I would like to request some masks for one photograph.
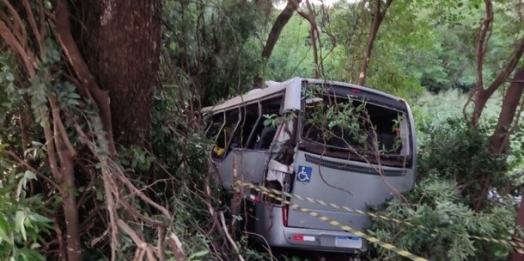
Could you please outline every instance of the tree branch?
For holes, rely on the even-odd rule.
[[[35,17],[34,17],[32,9],[28,0],[23,0],[22,4],[26,10],[27,17],[29,21],[30,26],[35,36],[37,43],[39,47],[40,55],[43,56],[45,50],[43,38],[42,34],[39,30],[36,23]]]
[[[12,158],[32,172],[36,174],[36,175],[44,180],[50,184],[56,189],[60,192],[62,192],[62,188],[54,181],[42,173],[31,166],[30,164],[23,160],[19,157],[13,152],[9,150],[4,150],[4,153]]]
[[[100,89],[94,77],[91,73],[88,66],[82,56],[72,36],[69,18],[68,4],[67,0],[57,0],[54,8],[55,10],[55,25],[57,38],[64,52],[66,57],[73,68],[81,84],[87,91],[91,97],[85,97],[88,98],[93,98],[97,105],[104,130],[106,133],[106,138],[108,142],[108,149],[111,156],[116,155],[116,147],[114,142],[108,92],[104,90]]]
[[[358,85],[364,85],[366,81],[367,76],[367,72],[371,58],[373,48],[375,40],[382,22],[387,13],[388,8],[389,8],[393,1],[394,0],[387,0],[383,10],[381,10],[381,6],[382,2],[381,0],[376,0],[376,8],[375,6],[372,22],[370,28],[366,45],[366,48],[364,53],[364,57],[358,80]]]
[[[227,239],[236,251],[239,259],[240,261],[244,261],[244,258],[238,252],[238,247],[234,240],[233,240],[227,231],[227,227],[225,221],[224,215],[222,211],[220,213],[220,217],[221,223],[224,229],[225,233]]]
[[[492,5],[491,0],[484,0],[486,8],[486,16],[482,23],[481,27],[479,29],[477,37],[477,80],[475,89],[478,93],[483,91],[483,63],[486,51],[487,51],[487,47],[490,34],[488,32],[491,30],[493,21],[493,9]]]
[[[312,24],[316,25],[316,22],[312,16],[312,14],[310,14],[302,10],[299,5],[300,1],[294,0],[288,0],[288,3],[291,4],[291,5],[297,13],[305,19],[311,24],[314,25]]]
[[[34,62],[33,55],[30,51],[25,49],[22,43],[16,38],[14,34],[7,26],[4,21],[0,21],[0,35],[4,40],[13,50],[20,58],[23,62],[25,66],[29,76],[31,79],[36,77],[36,63]]]
[[[486,90],[486,95],[491,96],[507,79],[514,70],[522,56],[523,56],[524,50],[524,38],[522,38],[519,42],[515,51],[506,66],[498,75],[495,79]]]
[[[317,40],[320,41],[320,31],[316,22],[315,17],[314,11],[309,1],[310,0],[305,0],[308,8],[308,12],[303,11],[299,6],[299,2],[295,0],[288,0],[288,3],[292,5],[292,6],[298,14],[309,22],[310,26],[310,38],[313,50],[314,60],[315,69],[313,74],[315,79],[319,77],[318,50]]]
[[[120,171],[120,170],[115,167],[112,169],[114,169],[116,173],[113,173],[116,178],[122,182],[124,183],[124,185],[130,189],[132,193],[137,195],[137,196],[148,204],[160,211],[163,215],[169,218],[171,217],[168,210],[165,207],[161,206],[153,201],[144,194],[133,185]]]
[[[288,2],[286,6],[277,17],[271,29],[261,55],[264,58],[269,58],[275,46],[284,27],[293,15],[294,9],[292,5]],[[302,0],[296,0],[299,2]]]
[[[3,0],[3,1],[10,13],[13,19],[13,27],[12,29],[13,33],[24,48],[27,46],[27,33],[23,22],[19,15],[8,0]]]
[[[294,12],[293,6],[288,2],[285,7],[277,17],[272,26],[262,51],[261,56],[264,59],[268,59],[271,55],[274,48],[284,27],[288,23]],[[254,85],[253,83],[254,88],[261,88],[263,83],[263,79],[259,73],[254,78]],[[299,2],[302,0],[296,0]]]
[[[51,95],[49,97],[49,102],[51,109],[53,117],[53,126],[55,126],[55,138],[58,142],[57,145],[61,145],[57,147],[59,147],[63,144],[67,149],[70,155],[70,157],[75,157],[77,153],[72,144],[68,136],[67,137],[67,132],[60,117],[60,110],[57,105],[57,101],[56,98]]]
[[[119,219],[117,223],[120,228],[128,235],[129,235],[134,242],[137,246],[137,247],[146,251],[148,258],[148,260],[152,261],[155,260],[153,253],[153,249],[137,235],[135,231],[127,224],[123,221]]]

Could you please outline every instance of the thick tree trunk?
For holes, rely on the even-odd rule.
[[[154,0],[131,1],[123,0],[95,1],[72,0],[71,11],[76,13],[71,21],[75,24],[76,41],[87,63],[98,84],[101,88],[109,91],[111,114],[114,138],[118,144],[147,146],[151,120],[151,110],[154,86],[159,63],[161,36],[161,22],[162,0]]]
[[[288,23],[294,12],[293,6],[289,2],[286,6],[277,17],[272,27],[268,37],[262,51],[261,56],[264,60],[269,58],[275,46],[284,27]],[[263,79],[261,75],[257,74],[254,78],[254,88],[258,88],[262,87],[263,83]],[[302,0],[296,0],[299,4]]]
[[[524,67],[520,67],[517,71],[514,76],[513,80],[505,94],[495,130],[491,137],[490,144],[490,149],[492,153],[496,154],[505,153],[509,138],[510,134],[511,136],[513,122],[517,113],[517,108],[521,100],[524,89]]]

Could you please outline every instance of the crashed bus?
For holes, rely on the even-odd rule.
[[[282,202],[288,201],[359,231],[364,231],[370,223],[369,216],[330,206],[335,205],[365,211],[368,205],[380,205],[396,194],[413,189],[415,181],[416,159],[416,139],[412,112],[405,100],[379,91],[347,83],[317,79],[293,78],[283,82],[266,82],[266,88],[255,89],[216,105],[201,109],[206,121],[206,136],[216,142],[210,157],[210,165],[217,173],[218,181],[224,190],[229,191],[236,187],[235,180],[253,184],[300,196],[312,198],[315,202],[305,201],[279,194],[276,199],[254,189],[243,187],[239,190],[241,201],[233,212],[240,213],[242,219],[240,227],[250,235],[257,234],[257,238],[273,247],[329,252],[360,253],[367,250],[367,242],[351,233]]]

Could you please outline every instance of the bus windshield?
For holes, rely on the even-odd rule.
[[[303,119],[302,138],[303,142],[319,151],[319,147],[325,148],[324,154],[341,158],[342,157],[365,161],[369,160],[375,162],[380,159],[383,165],[397,165],[406,162],[410,153],[409,134],[409,128],[405,113],[399,110],[378,105],[373,102],[341,97],[329,96],[325,95],[321,98],[317,97],[306,101]]]

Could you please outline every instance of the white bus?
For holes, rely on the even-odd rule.
[[[201,109],[207,120],[206,136],[217,142],[211,153],[211,167],[217,170],[219,182],[225,190],[231,190],[236,179],[335,204],[365,211],[368,204],[378,205],[389,199],[397,193],[412,189],[415,182],[416,158],[416,140],[412,113],[409,106],[403,99],[368,88],[347,83],[315,79],[293,78],[284,82],[267,82],[265,88],[255,89],[217,105]],[[242,201],[237,211],[242,214],[242,229],[258,234],[271,246],[276,247],[330,252],[359,253],[367,250],[367,241],[317,218],[293,208],[256,191],[245,188],[241,192]],[[368,216],[290,197],[285,199],[360,231],[364,231],[369,224]]]

